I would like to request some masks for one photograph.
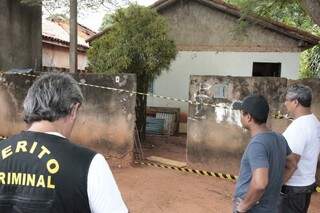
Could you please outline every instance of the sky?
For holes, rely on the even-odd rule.
[[[102,9],[101,10],[90,13],[86,13],[85,15],[79,15],[78,18],[78,22],[83,25],[97,32],[102,22],[102,20],[107,11]],[[156,1],[157,0],[136,0],[139,5],[149,6],[150,5]],[[46,11],[42,11],[44,12],[44,16],[46,16]]]

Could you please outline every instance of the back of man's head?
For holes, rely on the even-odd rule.
[[[45,74],[35,81],[28,91],[28,93],[24,101],[23,107],[24,109],[24,121],[29,124],[38,121],[46,120],[47,121],[53,122],[70,114],[74,105],[78,103],[82,104],[83,100],[83,96],[79,86],[77,82],[70,75],[61,73],[48,73]]]
[[[290,85],[287,90],[286,99],[291,100],[289,101],[296,100],[297,100],[301,106],[305,107],[309,107],[311,106],[312,98],[312,92],[311,88],[305,85],[301,84],[292,84],[294,85]]]

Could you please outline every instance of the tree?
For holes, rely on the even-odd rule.
[[[299,1],[301,5],[304,9],[310,16],[314,22],[315,23],[319,26],[320,26],[320,0],[303,0]]]
[[[258,0],[225,0],[225,1],[239,6],[245,11],[253,11],[259,13],[260,15],[262,11],[265,11],[270,12],[275,9],[280,8],[289,7],[293,8],[298,4],[300,8],[304,10],[307,15],[311,18],[313,22],[319,26],[320,26],[320,0],[262,0],[264,1]]]
[[[239,6],[242,10],[243,14],[242,19],[245,19],[245,16],[252,12],[256,13],[262,16],[267,17],[272,19],[310,32],[314,34],[320,35],[320,16],[317,18],[320,12],[320,4],[319,7],[310,8],[310,4],[314,5],[318,4],[320,0],[277,0],[266,0],[262,1],[256,0],[226,0],[226,2]],[[301,56],[300,77],[303,78],[320,77],[320,44],[313,48],[305,51]]]
[[[112,15],[108,13],[104,15],[101,25],[99,29],[99,31],[102,31],[107,28],[111,26],[112,24]]]
[[[121,4],[128,4],[128,0],[78,0],[78,10],[80,14],[85,14],[85,13],[90,11],[91,12],[103,8],[107,11],[110,11],[114,9],[114,8],[118,8]],[[58,12],[59,13],[65,14],[69,14],[70,2],[69,0],[19,0],[23,3],[25,3],[31,5],[42,5],[49,13],[53,14]]]
[[[177,53],[176,47],[173,41],[168,38],[168,27],[164,18],[157,14],[157,12],[149,8],[132,4],[127,8],[117,10],[112,17],[112,25],[109,30],[105,35],[93,42],[92,46],[88,52],[89,65],[95,72],[120,73],[135,73],[137,77],[137,92],[147,93],[149,83],[155,78],[160,75],[163,70],[168,70],[170,63],[175,57]],[[143,142],[145,135],[146,105],[147,97],[138,94],[136,104],[136,122],[141,139]]]
[[[320,45],[318,45],[309,50],[308,50],[304,52],[302,57],[301,64],[300,77],[303,78],[320,78]]]
[[[58,14],[52,14],[46,18],[46,19],[51,21],[56,19],[61,20],[68,20],[69,18],[64,14],[56,13]]]
[[[226,0],[226,2],[239,6],[242,10],[244,18],[249,13],[253,12],[262,16],[268,17],[280,22],[283,22],[289,25],[301,28],[310,31],[315,24],[312,20],[308,13],[305,12],[301,6],[300,1],[290,0],[280,0],[282,1],[268,0],[261,1],[253,0]]]

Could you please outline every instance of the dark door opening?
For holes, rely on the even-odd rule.
[[[252,76],[259,76],[276,77],[281,77],[281,63],[269,63],[253,62],[253,67]]]

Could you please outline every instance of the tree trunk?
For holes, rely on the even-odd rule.
[[[70,0],[70,19],[69,23],[70,27],[70,45],[69,56],[70,72],[72,73],[76,73],[78,69],[77,54],[77,0]]]
[[[309,14],[313,21],[319,26],[320,26],[320,0],[301,0],[300,2],[305,11]]]
[[[143,143],[145,142],[146,122],[146,111],[147,101],[147,97],[143,95],[137,95],[136,100],[136,124],[139,134],[141,142]],[[138,92],[147,93],[148,87],[148,80],[147,76],[143,75],[137,75],[137,90]]]

